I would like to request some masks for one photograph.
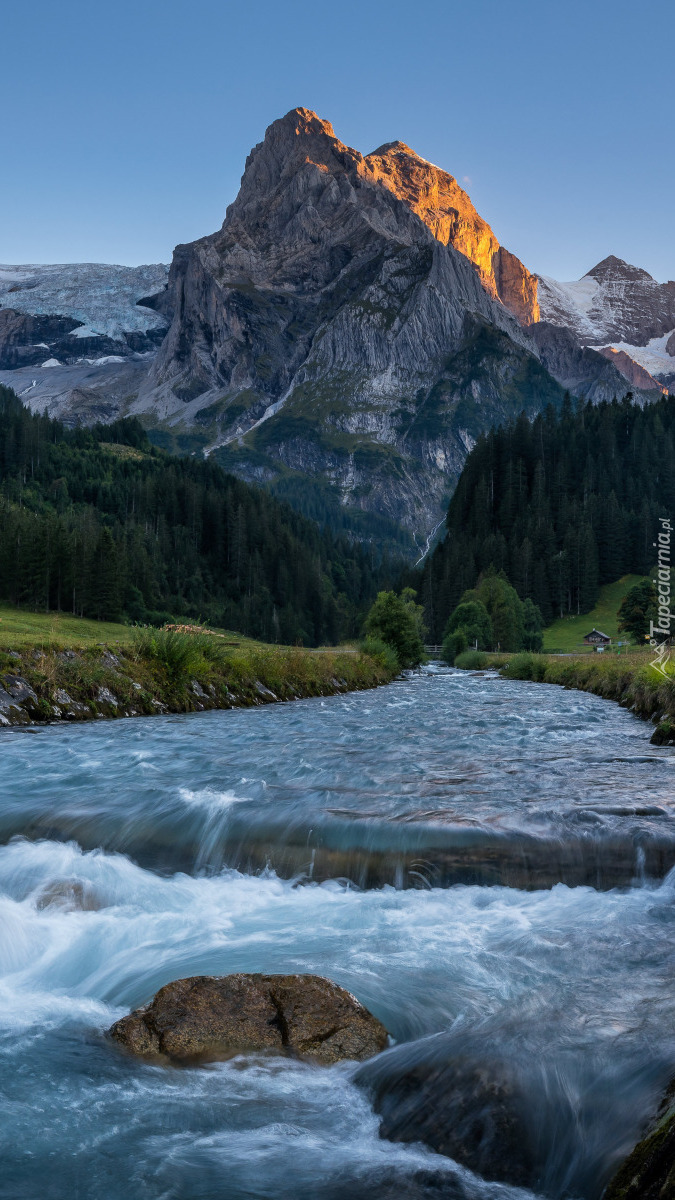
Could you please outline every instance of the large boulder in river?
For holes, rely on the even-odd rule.
[[[657,1115],[644,1136],[623,1164],[607,1188],[603,1200],[671,1200],[675,1195],[675,1080],[666,1095]]]
[[[108,1034],[130,1053],[156,1061],[193,1062],[220,1060],[245,1052],[270,1052],[306,1058],[326,1066],[344,1059],[363,1061],[384,1049],[389,1035],[383,1025],[351,994],[328,979],[311,975],[236,974],[222,977],[198,976],[173,981],[160,989],[149,1004],[114,1023]]]
[[[544,1162],[529,1110],[530,1099],[513,1064],[494,1053],[482,1055],[455,1049],[449,1056],[442,1045],[425,1050],[414,1044],[401,1046],[359,1071],[355,1080],[371,1092],[375,1109],[381,1117],[380,1136],[396,1142],[423,1142],[437,1152],[451,1158],[486,1179],[532,1189],[540,1180]]]

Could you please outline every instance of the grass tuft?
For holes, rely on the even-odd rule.
[[[473,649],[464,651],[455,657],[454,664],[457,667],[464,670],[483,670],[488,664],[489,656],[484,652]]]

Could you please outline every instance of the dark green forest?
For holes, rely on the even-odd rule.
[[[243,483],[209,460],[173,457],[152,446],[139,422],[127,419],[102,427],[68,429],[57,421],[30,413],[11,390],[0,386],[0,600],[40,610],[59,609],[98,619],[155,622],[189,616],[273,642],[333,643],[359,632],[367,606],[388,579],[387,564],[373,564],[370,551],[322,529],[267,493]]]
[[[505,572],[522,600],[530,599],[539,607],[547,625],[556,617],[589,611],[596,602],[599,587],[628,573],[647,574],[654,564],[658,517],[675,514],[675,396],[641,408],[626,399],[594,406],[583,402],[574,407],[567,398],[559,414],[550,407],[531,421],[524,416],[481,437],[469,455],[448,510],[445,537],[427,561],[421,574],[409,580],[419,590],[432,640],[440,643],[447,620],[467,588],[473,588],[480,574],[491,566]]]

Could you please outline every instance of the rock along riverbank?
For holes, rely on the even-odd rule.
[[[245,707],[374,688],[391,681],[392,673],[375,658],[353,651],[315,651],[298,648],[259,647],[230,650],[211,637],[159,631],[145,633],[134,643],[113,649],[106,645],[77,649],[35,647],[0,651],[0,726],[19,726]]]

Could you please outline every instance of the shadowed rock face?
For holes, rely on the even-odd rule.
[[[642,367],[623,351],[617,350],[612,347],[599,348],[598,352],[615,365],[617,369],[629,382],[633,386],[641,390],[656,389],[667,394],[667,390]]]
[[[129,1052],[140,1057],[175,1062],[191,1062],[223,1059],[245,1052],[266,1052],[303,1057],[326,1066],[344,1059],[362,1061],[381,1051],[387,1043],[387,1030],[352,995],[329,980],[318,976],[238,974],[224,977],[197,976],[176,981],[161,988],[150,1004],[115,1023],[109,1032],[111,1037]]]
[[[51,357],[62,357],[67,346],[67,353],[73,354],[73,347],[77,345],[70,336],[80,323],[70,317],[52,316],[36,316],[16,311],[10,308],[2,308],[0,312],[0,369],[13,369],[25,366],[39,365]]]
[[[537,347],[542,365],[572,394],[597,403],[622,397],[628,389],[639,390],[655,398],[664,388],[626,354],[620,355],[608,348],[600,349],[582,346],[576,336],[568,328],[541,320],[530,328],[529,333]]]

